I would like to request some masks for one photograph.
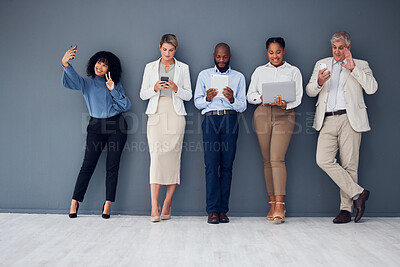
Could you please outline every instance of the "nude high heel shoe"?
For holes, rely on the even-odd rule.
[[[161,218],[160,220],[160,216],[151,216],[151,222],[160,222]],[[158,205],[158,209],[160,215],[161,209],[161,208],[159,204]]]
[[[160,222],[160,216],[151,216],[151,222]]]
[[[284,211],[282,215],[282,213],[279,213],[275,212],[273,216],[273,222],[276,223],[284,223],[285,221],[285,216],[286,210],[284,207]],[[285,205],[285,202],[277,202],[274,204],[281,205]]]
[[[162,215],[161,213],[161,220],[167,220],[171,219],[171,208],[170,206],[169,213],[170,214]]]
[[[273,217],[274,219],[273,215],[268,216],[268,214],[266,218],[268,221],[273,221]],[[276,204],[276,201],[269,201],[268,203],[271,204],[272,207],[272,204]]]

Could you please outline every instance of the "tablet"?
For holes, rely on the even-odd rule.
[[[224,88],[228,86],[229,82],[229,76],[227,75],[221,75],[213,74],[215,75],[211,75],[211,79],[210,88],[214,88],[218,90],[218,94],[214,97],[220,97],[224,98],[225,97],[222,93]]]
[[[282,100],[283,100],[288,103],[296,100],[296,85],[294,81],[286,81],[288,82],[283,82],[263,83],[262,86],[263,104],[274,103],[274,98],[279,95],[282,96]]]

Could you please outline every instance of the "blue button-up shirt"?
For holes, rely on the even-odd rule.
[[[83,78],[77,74],[73,67],[70,65],[67,67],[63,67],[64,71],[62,78],[62,83],[64,87],[74,90],[80,90],[84,97],[90,116],[96,118],[109,118],[129,110],[131,106],[131,103],[129,99],[125,94],[124,90],[120,82],[115,85],[112,91],[108,89],[105,83],[105,78],[96,75],[94,78]]]
[[[194,96],[194,103],[196,107],[200,110],[202,110],[201,114],[204,114],[210,111],[219,110],[234,110],[238,112],[244,112],[247,106],[246,97],[246,87],[245,78],[243,74],[230,68],[225,72],[221,73],[216,66],[213,68],[211,68],[201,71],[198,76]],[[211,74],[228,75],[229,77],[228,87],[232,89],[234,98],[234,103],[231,104],[226,97],[220,98],[214,98],[209,102],[206,101],[206,91],[210,89],[211,79]]]

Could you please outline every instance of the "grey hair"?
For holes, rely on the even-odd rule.
[[[340,41],[338,40],[344,39],[346,43],[346,44],[348,47],[351,43],[350,34],[346,32],[342,31],[338,32],[335,32],[332,36],[330,40],[331,44],[333,44],[333,42]]]

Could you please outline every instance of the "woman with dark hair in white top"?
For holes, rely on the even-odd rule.
[[[269,62],[257,68],[252,75],[247,97],[248,102],[252,104],[259,104],[254,113],[254,123],[261,150],[263,160],[265,181],[270,202],[270,210],[267,216],[267,220],[280,223],[284,222],[286,213],[284,199],[286,192],[286,184],[287,176],[285,162],[285,156],[290,142],[294,127],[295,119],[295,115],[294,108],[300,105],[303,92],[301,71],[296,67],[282,60],[285,52],[285,43],[283,38],[279,37],[274,37],[267,40],[266,45]],[[281,82],[284,81],[295,81],[296,87],[296,101],[288,103],[283,100],[281,96],[276,96],[274,103],[262,104],[262,83]]]

